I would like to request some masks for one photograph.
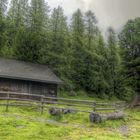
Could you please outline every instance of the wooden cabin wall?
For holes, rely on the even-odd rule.
[[[35,94],[49,96],[53,96],[51,97],[57,96],[57,84],[49,84],[37,82],[24,81],[20,80],[16,80],[8,79],[0,78],[0,91],[6,91],[15,92],[24,93]]]
[[[35,82],[31,82],[30,85],[29,90],[30,88],[30,94],[39,94],[52,97],[56,97],[57,95],[57,85],[55,84],[48,84]]]
[[[24,81],[19,80],[15,80],[9,79],[0,78],[0,90],[5,91],[16,92],[25,93],[29,93],[29,90],[28,83]]]

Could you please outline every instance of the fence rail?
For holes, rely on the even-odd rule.
[[[70,107],[74,110],[80,112],[85,112],[90,113],[88,112],[104,111],[108,110],[109,111],[115,111],[122,108],[120,107],[123,105],[124,107],[124,102],[109,103],[95,102],[97,101],[81,100],[71,99],[52,97],[47,97],[42,95],[38,95],[25,93],[7,92],[4,92],[0,91],[0,100],[2,101],[6,101],[6,103],[1,102],[0,105],[1,106],[6,106],[6,111],[10,110],[9,109],[9,105],[10,106],[32,107],[39,107],[40,109],[41,114],[43,113],[45,108],[50,108],[54,107],[60,109],[70,108]],[[16,104],[14,103],[15,101],[16,103]],[[34,102],[36,104],[33,104]],[[32,104],[30,104],[31,102]]]

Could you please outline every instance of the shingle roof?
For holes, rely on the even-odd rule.
[[[16,60],[10,59],[0,58],[0,77],[3,78],[18,79],[22,80],[35,81],[39,82],[50,83],[60,84],[63,82],[45,65],[35,64],[27,62]]]

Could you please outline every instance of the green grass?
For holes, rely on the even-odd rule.
[[[115,97],[115,96],[110,98],[108,97],[104,97],[103,99],[99,98],[96,97],[96,93],[94,97],[87,96],[89,95],[85,92],[83,91],[72,92],[71,94],[71,92],[61,91],[59,93],[59,97],[72,99],[83,100],[89,100],[98,101],[109,102],[107,101],[111,102],[112,100],[112,102],[117,101],[121,101],[119,99]]]
[[[140,138],[140,111],[139,109],[131,110],[126,110],[127,115],[125,120],[109,121],[99,124],[94,124],[90,123],[88,118],[89,114],[88,113],[84,113],[70,114],[64,115],[59,118],[57,117],[53,117],[48,114],[46,109],[43,115],[40,114],[38,109],[30,107],[31,108],[25,108],[11,107],[9,108],[9,112],[5,112],[5,107],[0,107],[0,140],[127,140],[139,140]]]

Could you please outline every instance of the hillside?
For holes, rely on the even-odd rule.
[[[40,114],[36,108],[22,108],[10,107],[10,108],[9,112],[5,112],[5,107],[1,107],[0,110],[0,139],[9,140],[64,140],[104,140],[126,140],[124,139],[133,140],[139,140],[140,138],[140,111],[139,109],[131,110],[126,110],[126,112],[127,116],[125,120],[113,121],[109,121],[99,124],[93,124],[89,122],[88,115],[87,113],[80,113],[69,115],[64,115],[60,118],[51,116],[46,112],[42,115],[40,115]]]

